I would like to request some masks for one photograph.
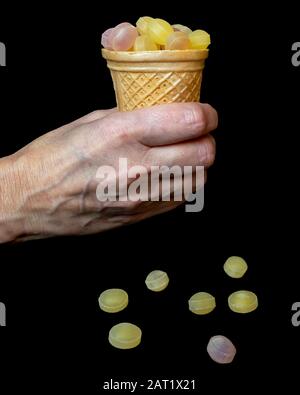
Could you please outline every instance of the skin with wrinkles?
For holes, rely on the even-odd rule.
[[[61,235],[76,235],[96,233],[127,224],[133,223],[174,208],[181,202],[131,202],[110,201],[100,202],[96,196],[96,189],[99,181],[96,177],[98,166],[109,165],[117,169],[119,157],[128,158],[128,166],[143,165],[148,169],[152,166],[170,166],[203,165],[208,168],[213,162],[215,154],[215,143],[209,132],[217,127],[217,113],[210,105],[194,103],[174,103],[120,114],[116,109],[97,111],[40,137],[13,155],[0,159],[0,242],[4,242]]]

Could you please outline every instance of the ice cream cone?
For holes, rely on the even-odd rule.
[[[192,102],[199,101],[202,78],[202,74],[207,56],[208,56],[208,50],[172,50],[132,52],[110,51],[102,48],[102,55],[107,61],[107,65],[111,72],[118,107],[120,111],[130,111],[138,108],[142,108],[164,103],[181,102]]]

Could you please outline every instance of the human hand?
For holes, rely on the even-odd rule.
[[[215,155],[215,145],[213,137],[208,133],[217,127],[217,113],[210,105],[195,103],[174,103],[123,113],[113,110],[96,111],[71,123],[40,137],[13,155],[0,161],[0,168],[4,182],[2,189],[2,201],[0,217],[0,241],[4,242],[17,239],[38,238],[59,235],[76,235],[100,232],[125,224],[132,223],[169,210],[177,206],[180,202],[172,201],[168,202],[112,201],[101,202],[97,199],[96,190],[99,183],[96,176],[99,166],[111,166],[118,170],[118,158],[127,158],[128,166],[141,165],[149,169],[152,165],[161,166],[209,166],[213,163]]]

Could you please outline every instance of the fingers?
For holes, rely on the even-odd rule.
[[[215,157],[216,147],[214,138],[210,135],[206,135],[196,140],[165,146],[151,148],[147,153],[144,159],[147,165],[168,166],[172,166],[176,165],[183,166],[203,166],[207,168],[213,164]]]
[[[161,105],[125,113],[117,113],[110,116],[105,119],[106,126],[114,127],[115,129],[128,134],[134,135],[139,142],[148,146],[156,146],[173,144],[192,139],[196,139],[208,133],[217,127],[218,120],[217,113],[210,105],[197,103],[174,103],[170,104]],[[113,124],[109,125],[110,121]]]

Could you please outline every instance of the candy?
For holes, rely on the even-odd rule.
[[[147,16],[139,17],[135,27],[126,21],[113,28],[107,30],[103,33],[101,41],[104,48],[117,51],[140,51],[167,50],[205,49],[210,45],[210,35],[206,32],[202,30],[197,30],[193,31],[186,26],[179,24],[170,25],[167,21],[159,18],[154,18]]]
[[[148,289],[153,291],[155,292],[159,292],[163,290],[168,286],[169,282],[169,278],[166,272],[159,270],[155,270],[148,274],[146,278],[145,282]]]
[[[218,335],[211,338],[207,346],[207,351],[209,355],[212,359],[213,360],[218,363],[223,364],[231,363],[233,360],[236,354],[236,349],[232,342],[227,338],[223,336],[219,335]]]
[[[179,24],[174,24],[173,26],[172,24],[172,29],[173,27],[174,31],[179,31],[185,33],[189,35],[191,32],[192,34],[192,30],[186,26]]]
[[[231,310],[237,313],[248,313],[254,311],[258,306],[258,301],[257,297],[255,293],[248,291],[242,290],[233,293],[229,296],[228,300],[228,304]]]
[[[126,308],[128,304],[128,295],[124,290],[120,289],[108,289],[101,293],[101,294],[98,300],[100,308],[105,312],[114,313],[118,312]]]
[[[202,30],[196,30],[189,34],[189,38],[191,43],[191,48],[194,49],[200,49],[202,50],[207,48],[210,44],[211,43],[210,36],[208,33]]]
[[[189,306],[189,310],[195,314],[202,315],[207,314],[214,310],[216,306],[215,299],[212,295],[206,292],[198,292],[191,297],[188,302]]]
[[[120,323],[110,328],[109,335],[108,339],[110,344],[115,347],[121,349],[130,349],[136,347],[140,344],[141,340],[142,333],[141,329],[137,326],[133,324],[129,323]]]
[[[136,25],[138,32],[140,35],[144,35],[148,33],[148,30],[149,22],[153,20],[154,19],[148,16],[143,16],[145,17],[140,17],[136,23]]]
[[[112,34],[115,28],[111,28],[109,29],[108,29],[102,34],[101,41],[102,46],[107,49],[112,49]]]
[[[113,50],[118,51],[127,51],[133,47],[135,41],[138,34],[137,29],[132,25],[126,22],[125,22],[116,26],[111,34],[111,46]]]
[[[159,50],[159,48],[157,44],[155,44],[153,40],[147,35],[141,35],[136,38],[134,45],[134,51],[148,51]]]
[[[226,261],[223,268],[227,275],[233,278],[241,278],[246,272],[248,268],[247,264],[243,258],[236,256],[230,256]]]
[[[186,35],[188,34],[179,31],[175,32],[170,35],[169,36],[167,40],[165,49],[168,50],[184,50],[189,48],[190,46],[190,42],[188,36]]]
[[[149,35],[156,44],[162,45],[166,45],[166,42],[169,35],[173,33],[173,29],[169,23],[161,19],[157,18],[158,19],[153,19],[149,21],[148,29],[148,33]]]

